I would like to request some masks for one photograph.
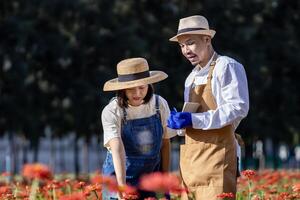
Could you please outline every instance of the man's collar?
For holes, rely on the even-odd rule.
[[[203,69],[205,69],[209,67],[213,59],[215,54],[216,54],[215,50],[207,64],[203,67],[201,67],[198,63],[193,70],[194,71],[195,70],[199,71]]]

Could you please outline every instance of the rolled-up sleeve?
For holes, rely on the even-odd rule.
[[[220,89],[219,93],[214,97],[219,99],[217,99],[217,109],[201,113],[193,113],[192,118],[193,128],[206,130],[209,129],[217,129],[223,127],[227,125],[232,124],[236,127],[242,118],[243,119],[248,114],[249,106],[249,99],[247,79],[246,74],[244,68],[241,64],[237,63],[231,63],[229,62],[222,66],[222,68],[217,70],[216,75],[216,84],[220,84]]]

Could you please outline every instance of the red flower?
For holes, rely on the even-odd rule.
[[[256,175],[256,172],[253,170],[245,170],[241,172],[241,174],[249,179],[250,179]]]
[[[36,163],[32,164],[26,164],[23,166],[22,175],[27,178],[32,179],[36,178],[41,179],[48,179],[52,178],[52,173],[49,168],[48,166],[42,164]]]
[[[297,184],[294,184],[292,188],[294,192],[300,192],[300,183],[295,183]]]
[[[97,174],[94,175],[91,179],[92,180],[90,180],[92,184],[97,184],[95,183],[102,184],[103,180],[103,179],[102,175],[97,173]]]
[[[180,183],[180,182],[177,176],[167,173],[156,172],[154,173],[148,174],[141,177],[140,182],[140,188],[143,190],[157,192],[162,192],[177,191],[180,189],[182,189]]]
[[[137,189],[135,187],[127,185],[123,185],[125,186],[120,186],[119,188],[120,192],[124,192],[128,194],[137,194]]]
[[[234,198],[234,194],[232,193],[224,193],[217,195],[217,198],[225,199],[226,198]]]
[[[11,187],[7,186],[0,186],[0,197],[2,195],[11,194],[12,192],[12,191]]]
[[[29,192],[27,191],[19,191],[16,195],[17,199],[20,198],[21,199],[25,199],[29,197]]]
[[[283,192],[279,194],[278,199],[279,200],[285,200],[290,199],[290,194],[286,192]]]
[[[102,190],[102,186],[99,184],[92,184],[94,185],[89,185],[84,188],[84,194],[88,195],[93,192],[95,193],[103,191]]]
[[[0,175],[2,176],[6,176],[5,177],[12,175],[11,174],[10,172],[4,172]]]
[[[60,197],[59,200],[83,200],[85,199],[85,195],[82,193],[73,193],[75,194],[65,195]]]
[[[122,191],[123,198],[128,199],[138,199],[139,197],[138,193],[136,188],[128,185],[123,185],[125,186],[120,186],[119,189],[121,193]]]
[[[119,189],[116,179],[114,177],[106,176],[102,176],[102,184],[106,187],[107,187],[109,191],[111,191],[118,192],[119,190]]]

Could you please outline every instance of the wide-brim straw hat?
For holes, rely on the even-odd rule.
[[[180,19],[179,23],[178,30],[177,34],[173,37],[169,39],[171,41],[178,42],[178,36],[189,34],[194,34],[207,35],[213,38],[216,32],[215,30],[209,28],[209,26],[208,22],[206,18],[200,15],[196,15],[192,16]]]
[[[127,59],[120,61],[117,65],[117,71],[118,77],[110,80],[105,83],[103,89],[105,91],[113,91],[131,88],[154,83],[161,81],[167,78],[168,76],[167,74],[161,71],[149,71],[149,66],[147,60],[143,58],[129,58],[131,59]]]

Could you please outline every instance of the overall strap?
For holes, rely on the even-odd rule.
[[[127,115],[126,108],[124,107],[122,108],[123,112],[122,124],[126,124],[127,120]]]
[[[155,95],[155,104],[156,114],[161,121],[161,118],[159,106],[159,96],[157,95]]]

